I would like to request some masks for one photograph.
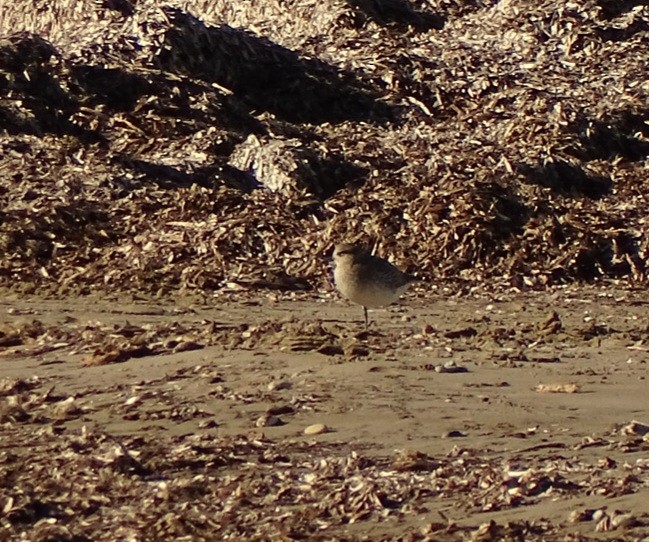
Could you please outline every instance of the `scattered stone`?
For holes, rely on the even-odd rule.
[[[591,521],[596,521],[595,532],[605,532],[614,530],[618,528],[629,528],[638,524],[638,521],[632,513],[624,512],[617,510],[609,512],[604,508],[599,509],[591,509],[575,510],[570,513],[568,519],[572,523]]]
[[[79,414],[82,412],[74,397],[71,396],[60,402],[55,404],[52,411],[55,418],[62,419]]]
[[[450,339],[465,338],[469,338],[477,335],[477,330],[472,327],[467,327],[461,329],[455,330],[451,330],[444,333],[444,337]]]
[[[649,433],[649,425],[634,420],[622,428],[621,432],[625,435],[634,435],[643,436]]]
[[[606,513],[605,509],[597,509],[592,512],[591,519],[597,522],[601,521],[607,514]]]
[[[568,518],[569,522],[574,523],[589,521],[593,520],[593,515],[595,511],[594,509],[584,509],[582,510],[574,510],[569,514]]]
[[[460,438],[465,437],[468,435],[458,430],[452,430],[447,432],[442,435],[442,438]]]
[[[268,384],[268,391],[277,391],[288,390],[292,388],[293,386],[292,382],[285,380],[278,381],[274,381]]]
[[[278,416],[265,414],[265,415],[260,416],[257,420],[255,424],[258,427],[268,427],[281,426],[286,424]]]
[[[434,367],[435,372],[440,373],[464,373],[469,372],[467,368],[462,366],[458,366],[453,360],[442,365],[438,365]]]
[[[204,420],[199,423],[198,426],[201,429],[214,429],[219,427],[219,424],[214,419],[210,419],[208,420]]]
[[[133,396],[128,399],[124,402],[124,406],[126,407],[130,407],[138,405],[142,402],[142,397],[140,396]]]
[[[26,422],[30,420],[31,416],[20,403],[16,399],[16,397],[10,397],[5,403],[0,405],[0,423],[10,423],[8,424]]]
[[[329,429],[326,425],[321,423],[316,423],[318,424],[313,424],[309,426],[304,429],[304,435],[316,435],[324,433],[329,431]]]
[[[576,393],[580,391],[580,386],[576,384],[540,384],[536,386],[535,391],[543,393]]]
[[[627,528],[632,527],[638,524],[638,520],[630,513],[615,513],[611,519],[611,523],[614,528]]]
[[[402,472],[410,471],[414,472],[419,471],[431,471],[438,467],[439,463],[425,453],[415,450],[399,450],[393,460],[391,465],[393,469]]]
[[[214,373],[216,374],[210,374],[205,377],[208,378],[208,383],[213,384],[221,383],[224,381],[223,376],[218,373]]]
[[[196,350],[204,348],[204,345],[190,340],[186,340],[188,341],[183,341],[179,343],[172,349],[172,353],[177,353]]]

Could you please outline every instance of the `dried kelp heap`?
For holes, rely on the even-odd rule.
[[[643,280],[649,251],[646,223],[649,143],[648,66],[649,9],[644,2],[431,1],[424,4],[402,0],[357,1],[271,0],[262,3],[122,1],[97,3],[71,2],[39,6],[22,0],[0,8],[0,248],[0,282],[6,287],[64,293],[106,289],[165,291],[181,288],[215,289],[233,281],[290,288],[322,285],[327,274],[327,249],[336,239],[347,238],[378,242],[378,251],[435,280],[463,280],[470,286],[486,284],[539,287],[560,282],[607,277]]]

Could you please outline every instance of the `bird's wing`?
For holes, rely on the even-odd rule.
[[[388,261],[384,259],[369,255],[363,263],[369,279],[374,277],[380,281],[387,281],[393,284],[396,289],[407,284],[412,281],[411,276],[402,272]]]

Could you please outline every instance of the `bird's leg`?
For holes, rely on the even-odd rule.
[[[365,327],[366,331],[368,328],[368,311],[366,307],[365,306],[363,307],[364,311]]]

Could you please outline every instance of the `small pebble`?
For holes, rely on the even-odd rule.
[[[284,423],[278,416],[272,415],[261,415],[257,420],[255,424],[258,427],[270,427],[284,425]]]
[[[633,420],[621,429],[622,434],[627,435],[639,435],[641,436],[649,433],[649,425],[640,422],[635,420]]]
[[[131,406],[142,403],[142,397],[140,396],[133,396],[131,397],[125,401],[124,406]]]
[[[435,372],[440,373],[464,373],[469,371],[466,367],[456,365],[454,362],[449,362],[443,365],[439,365],[435,367]]]
[[[324,433],[328,431],[328,429],[326,425],[321,423],[317,423],[309,426],[304,429],[304,434],[307,435],[315,435]]]
[[[435,333],[437,331],[435,327],[434,328],[431,324],[427,324],[423,327],[422,331],[422,335],[427,335]]]
[[[211,420],[207,420],[201,421],[197,426],[201,429],[214,429],[219,427],[219,424],[213,419],[209,419]]]
[[[268,384],[268,390],[271,391],[275,391],[288,390],[292,388],[292,384],[290,381],[286,380],[281,380],[279,381],[274,381]]]
[[[582,510],[574,510],[570,513],[568,518],[571,523],[583,522],[592,520],[595,510],[591,509],[584,509]]]
[[[456,430],[452,430],[443,434],[443,438],[455,438],[466,437],[466,434],[460,431]]]
[[[201,344],[194,341],[182,341],[176,345],[172,350],[173,353],[178,353],[196,350],[203,349],[205,346]]]
[[[79,414],[81,410],[76,403],[74,397],[68,397],[68,398],[56,404],[53,408],[54,415],[59,419],[64,419],[69,416]]]
[[[598,509],[593,512],[591,517],[593,521],[599,522],[602,518],[606,516],[606,513],[604,509]]]

